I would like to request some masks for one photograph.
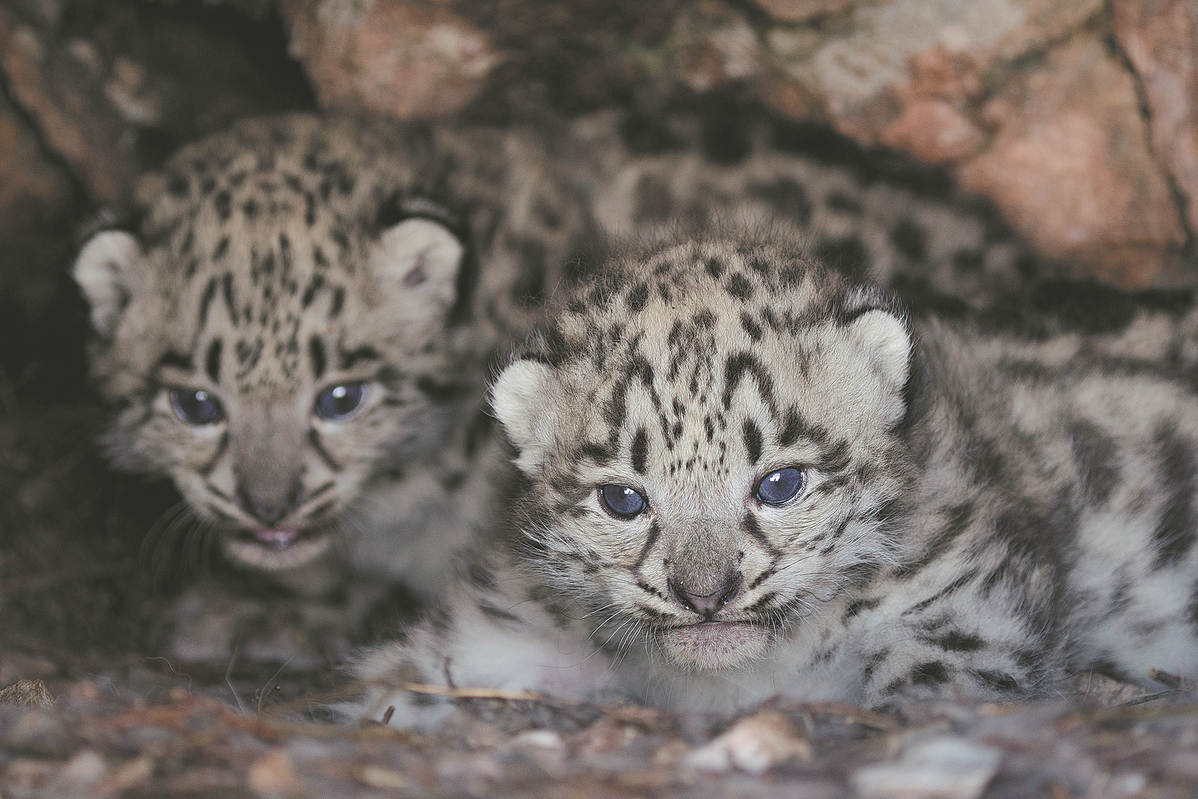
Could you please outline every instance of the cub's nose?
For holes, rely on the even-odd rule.
[[[237,489],[238,505],[255,519],[268,527],[272,527],[282,520],[296,507],[301,490],[300,481],[293,481],[285,490],[262,490],[263,487],[239,485]]]
[[[717,612],[740,593],[743,583],[743,578],[739,571],[730,571],[721,578],[713,580],[695,580],[671,579],[668,584],[671,594],[683,606],[711,620]]]

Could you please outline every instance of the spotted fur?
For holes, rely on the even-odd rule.
[[[817,258],[847,275],[899,290],[904,297],[921,305],[951,303],[981,309],[1017,291],[1049,269],[1014,237],[995,212],[926,168],[918,171],[886,154],[863,152],[820,131],[787,124],[751,108],[718,105],[696,112],[683,110],[647,118],[605,110],[576,120],[570,131],[593,163],[591,199],[595,216],[605,230],[642,239],[656,231],[670,232],[680,224],[694,230],[764,227],[772,238],[800,242]]]
[[[451,593],[444,610],[358,662],[368,696],[353,712],[400,726],[431,724],[446,708],[403,691],[405,681],[537,690],[579,699],[625,698],[679,707],[733,709],[776,695],[888,705],[899,697],[968,697],[1001,700],[1050,695],[1063,689],[1070,670],[1096,668],[1147,684],[1151,668],[1188,677],[1198,676],[1198,372],[1182,363],[1131,350],[1114,333],[996,334],[973,322],[914,321],[886,295],[831,271],[801,251],[732,239],[688,241],[613,260],[599,279],[575,291],[553,325],[502,373],[493,390],[493,407],[513,445],[525,485],[514,503],[512,539],[487,549]]]

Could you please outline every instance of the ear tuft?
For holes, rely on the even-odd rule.
[[[84,245],[73,266],[72,273],[90,307],[90,317],[93,329],[104,339],[112,337],[127,306],[144,257],[140,245],[132,235],[123,231],[105,231],[95,235]]]
[[[493,412],[504,428],[510,440],[520,450],[515,464],[525,473],[536,471],[553,440],[552,428],[555,417],[551,410],[556,404],[553,400],[555,385],[553,369],[544,363],[528,360],[520,360],[511,364],[502,372],[492,388],[491,399]]]
[[[432,303],[443,310],[452,306],[457,298],[457,280],[465,251],[463,243],[449,230],[441,224],[425,218],[408,218],[385,230],[379,238],[376,260],[378,272],[384,279],[409,291],[423,302]]]
[[[884,378],[891,388],[897,390],[905,386],[909,375],[911,342],[908,330],[903,320],[889,312],[881,310],[870,310],[857,317],[848,326],[848,334],[864,351],[873,368]]]

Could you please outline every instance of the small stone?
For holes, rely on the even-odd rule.
[[[296,771],[291,757],[285,750],[277,749],[268,753],[254,762],[248,770],[247,779],[248,786],[258,796],[270,799],[287,799],[306,796],[310,793]]]
[[[409,786],[409,780],[402,774],[391,769],[375,765],[365,765],[358,774],[359,781],[366,786],[386,790],[396,791],[401,790]]]
[[[140,787],[145,786],[153,775],[154,769],[154,763],[152,759],[143,755],[127,762],[122,765],[106,778],[101,788],[97,793],[101,795],[116,795]]]
[[[507,749],[524,757],[542,771],[551,775],[560,775],[566,772],[567,747],[560,734],[553,730],[528,730],[517,735],[507,745]]]
[[[808,761],[812,755],[811,743],[798,735],[787,719],[775,711],[763,711],[739,721],[730,729],[704,746],[693,751],[684,761],[684,765],[698,771],[726,773],[736,769],[753,774],[760,774],[792,758]]]
[[[59,796],[74,796],[83,795],[85,791],[103,778],[107,771],[103,758],[92,749],[84,749],[73,756],[54,776],[46,788],[46,795]]]
[[[22,713],[12,724],[0,729],[0,749],[36,754],[40,756],[65,758],[75,748],[76,742],[66,725],[59,717],[42,708],[33,708]]]
[[[944,736],[921,741],[908,747],[899,762],[873,765],[861,768],[851,775],[851,782],[862,799],[977,799],[996,772],[1002,756],[999,750],[958,738]]]

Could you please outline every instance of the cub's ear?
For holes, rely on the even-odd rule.
[[[520,450],[515,464],[526,473],[534,473],[540,465],[548,448],[552,445],[555,416],[552,410],[560,404],[556,401],[557,387],[552,367],[538,361],[520,360],[508,366],[501,374],[492,389],[492,409],[511,441]]]
[[[134,236],[124,231],[104,231],[95,235],[84,245],[73,266],[72,273],[90,307],[91,326],[104,339],[112,337],[129,302],[138,279],[145,274],[143,251]]]
[[[887,310],[868,310],[848,324],[847,331],[849,338],[863,350],[872,368],[880,375],[891,390],[901,390],[906,384],[909,374],[912,342],[906,325],[903,320]]]
[[[408,218],[384,230],[380,236],[375,254],[376,272],[386,281],[400,286],[415,299],[422,303],[430,303],[443,310],[453,305],[457,298],[457,280],[466,248],[458,237],[440,223],[424,218]]]

